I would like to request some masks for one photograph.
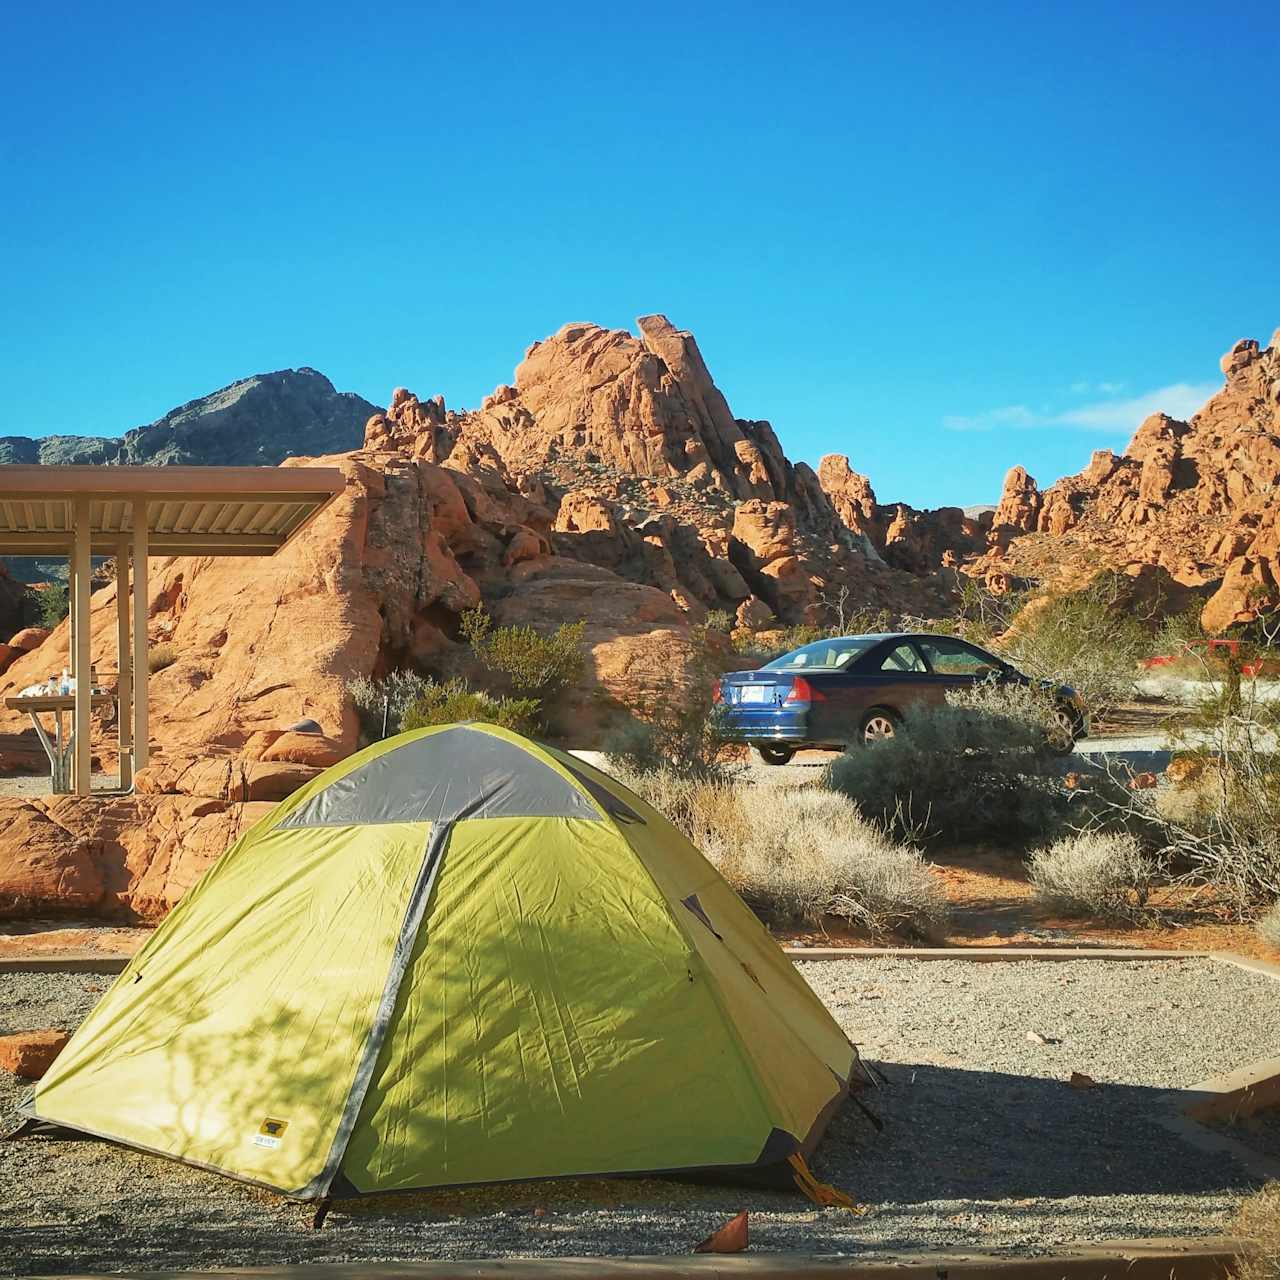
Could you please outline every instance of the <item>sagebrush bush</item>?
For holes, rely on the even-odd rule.
[[[1280,898],[1260,917],[1257,923],[1257,930],[1262,940],[1270,946],[1280,949]]]
[[[434,684],[429,678],[409,670],[399,669],[390,672],[380,679],[358,677],[347,682],[346,688],[353,701],[359,721],[362,741],[367,743],[382,738],[385,717],[387,737],[401,732],[403,716],[410,706]]]
[[[709,629],[727,634],[733,631],[736,625],[734,615],[724,609],[714,609],[707,612],[705,626]]]
[[[1053,712],[1052,701],[1035,689],[1006,685],[983,684],[970,691],[950,691],[945,705],[909,707],[894,737],[850,749],[828,769],[828,786],[853,800],[864,814],[899,838],[934,843],[988,841],[1016,848],[1060,834],[1071,812],[1084,810],[1093,800],[1087,791],[1067,791],[1062,782],[1062,766],[1048,739]]]
[[[500,697],[472,689],[458,678],[441,684],[431,682],[403,713],[400,727],[405,731],[436,725],[472,721],[481,721],[500,725],[522,733],[533,732],[537,727],[540,705],[538,699]]]
[[[1234,1222],[1232,1234],[1250,1243],[1236,1260],[1233,1270],[1236,1280],[1280,1280],[1280,1182],[1272,1181],[1244,1201]]]
[[[1158,862],[1146,852],[1137,837],[1127,832],[1084,831],[1063,837],[1047,847],[1035,850],[1027,861],[1029,877],[1041,902],[1064,915],[1092,917],[1112,921],[1130,921],[1144,914],[1152,885],[1159,871]]]
[[[1280,897],[1280,759],[1274,748],[1280,729],[1280,706],[1258,700],[1256,692],[1225,687],[1219,698],[1203,706],[1175,740],[1179,753],[1170,768],[1172,786],[1123,793],[1113,806],[1120,820],[1132,827],[1144,826],[1159,845],[1161,855],[1183,882],[1210,892],[1241,921],[1253,920]]]
[[[818,923],[829,918],[843,919],[878,937],[891,932],[929,938],[939,934],[949,915],[945,891],[918,852],[893,842],[885,832],[863,818],[849,800],[826,790],[760,786],[744,781],[710,781],[659,770],[621,777],[624,782],[677,825],[698,847],[760,917],[771,924]]]

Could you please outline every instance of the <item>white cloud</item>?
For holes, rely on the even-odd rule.
[[[961,431],[988,431],[1004,428],[1052,428],[1061,427],[1118,434],[1131,432],[1150,414],[1161,410],[1172,417],[1185,420],[1195,413],[1218,388],[1217,384],[1175,383],[1134,397],[1094,401],[1066,409],[1033,409],[1024,404],[1006,406],[969,415],[945,415],[942,423],[947,429]],[[1105,383],[1097,385],[1100,392],[1107,388],[1117,389],[1124,384]]]

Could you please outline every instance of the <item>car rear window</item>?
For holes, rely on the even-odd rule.
[[[873,637],[845,637],[814,642],[783,655],[766,664],[762,669],[768,671],[782,671],[835,670],[844,667],[851,659],[864,652],[878,641]]]

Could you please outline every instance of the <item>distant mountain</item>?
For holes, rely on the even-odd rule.
[[[254,375],[174,409],[153,423],[128,431],[121,438],[55,435],[42,438],[18,436],[0,437],[0,463],[200,465],[277,465],[288,456],[310,456],[349,451],[362,445],[365,423],[379,408],[350,392],[337,392],[330,381],[316,370],[307,367]]]

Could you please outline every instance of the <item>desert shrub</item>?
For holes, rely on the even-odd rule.
[[[867,821],[847,798],[820,789],[772,787],[695,778],[665,770],[652,770],[639,774],[620,773],[620,779],[671,820],[690,838],[760,917],[773,925],[801,922],[820,924],[828,918],[843,919],[877,936],[892,932],[922,937],[936,937],[947,919],[947,900],[942,886],[918,852],[894,842],[882,829]]]
[[[736,624],[734,616],[729,611],[721,609],[708,610],[705,621],[705,626],[710,630],[721,632],[727,634],[733,631]]]
[[[173,645],[166,643],[162,643],[149,647],[147,655],[147,663],[149,672],[154,674],[170,666],[176,661],[177,655]]]
[[[1280,949],[1280,898],[1258,919],[1257,930],[1260,936],[1267,945]]]
[[[481,721],[496,724],[523,733],[531,732],[537,727],[540,705],[538,699],[502,697],[471,689],[459,678],[440,684],[429,682],[424,690],[404,711],[400,727],[405,731],[436,725],[472,721]]]
[[[712,837],[704,851],[738,893],[767,921],[821,923],[824,917],[842,918],[877,935],[896,931],[929,938],[939,933],[948,915],[945,891],[918,852],[893,841],[882,829],[867,821],[847,798],[825,790],[740,785],[737,790],[745,821],[745,837],[732,842]]]
[[[69,587],[64,584],[50,584],[36,592],[38,613],[41,626],[50,630],[56,628],[69,612]]]
[[[1233,1225],[1233,1234],[1249,1243],[1236,1262],[1234,1269],[1236,1280],[1280,1280],[1280,1181],[1267,1184],[1243,1202]]]
[[[362,741],[369,743],[383,737],[384,716],[387,736],[401,732],[403,718],[408,708],[434,685],[430,679],[410,670],[399,669],[390,672],[380,679],[360,676],[347,682],[346,688],[353,701],[359,722]]]
[[[1156,655],[1179,655],[1190,644],[1204,639],[1204,633],[1200,623],[1201,602],[1197,601],[1181,612],[1168,614],[1161,620],[1151,644],[1151,652]]]
[[[738,789],[730,775],[693,777],[690,772],[661,767],[632,770],[615,758],[610,760],[610,769],[614,776],[666,817],[697,847],[704,848],[715,839],[736,843],[747,837],[744,809],[739,802]]]
[[[868,817],[901,838],[929,843],[986,841],[1017,847],[1059,835],[1076,810],[1084,810],[1092,801],[1091,791],[1064,788],[1061,761],[1051,750],[1047,734],[1053,709],[1051,699],[1034,688],[991,684],[949,693],[946,705],[908,708],[895,737],[849,750],[828,769],[828,786],[853,800]]]
[[[584,660],[582,645],[585,625],[583,621],[561,624],[547,636],[528,626],[495,626],[483,606],[463,613],[461,620],[462,633],[486,669],[505,678],[512,691],[522,695],[546,700],[575,679],[582,671]]]
[[[1254,919],[1280,896],[1280,758],[1275,751],[1280,728],[1280,706],[1258,700],[1254,688],[1244,692],[1227,686],[1218,698],[1202,707],[1176,738],[1178,782],[1165,788],[1128,793],[1118,805],[1128,825],[1144,824],[1160,847],[1157,851],[1183,882],[1209,892],[1240,920]]]
[[[719,674],[709,646],[706,629],[695,628],[690,635],[690,652],[683,679],[649,691],[643,717],[635,716],[606,737],[604,748],[611,769],[632,775],[659,772],[700,780],[724,780],[727,776],[721,709],[713,702]]]
[[[1151,887],[1159,869],[1156,860],[1146,852],[1138,838],[1130,832],[1082,831],[1064,837],[1033,852],[1028,860],[1028,873],[1039,899],[1048,907],[1067,915],[1124,921],[1140,918],[1146,907]]]
[[[1034,599],[1021,611],[1000,646],[1005,656],[1027,674],[1072,687],[1081,695],[1093,715],[1105,715],[1112,707],[1132,696],[1140,659],[1149,653],[1152,639],[1142,619],[1126,607],[1125,586],[1114,574],[1104,574],[1080,592]]]

